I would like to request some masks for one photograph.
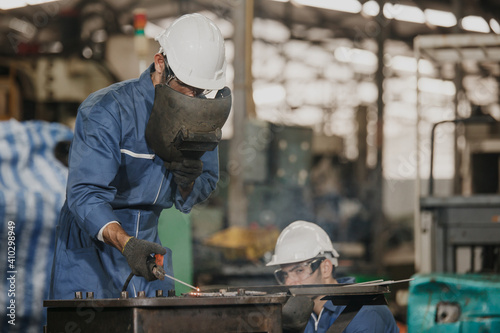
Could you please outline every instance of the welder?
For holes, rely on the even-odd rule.
[[[328,235],[321,227],[314,223],[305,221],[295,221],[286,227],[280,234],[276,243],[274,255],[267,266],[279,265],[281,267],[275,271],[275,276],[279,284],[288,285],[296,285],[354,283],[354,277],[335,278],[335,269],[338,265],[339,254],[335,249]],[[363,332],[386,333],[400,332],[392,314],[386,305],[364,305],[347,326],[343,332],[348,333]],[[299,331],[307,333],[319,332],[328,333],[346,306],[334,305],[331,300],[322,300],[322,296],[313,298],[312,311],[308,322],[304,323],[304,327],[300,327]],[[295,331],[298,327],[294,327],[291,331]]]
[[[147,259],[156,254],[164,255],[164,271],[173,276],[171,251],[161,244],[158,234],[158,220],[162,209],[173,207],[186,214],[194,205],[206,199],[215,188],[219,174],[217,142],[210,142],[210,149],[204,149],[203,141],[195,154],[189,154],[170,146],[174,139],[161,134],[162,129],[177,123],[179,134],[193,132],[189,124],[174,118],[176,114],[199,111],[200,104],[208,103],[208,112],[222,108],[225,116],[229,113],[225,80],[226,65],[224,40],[219,28],[210,20],[201,14],[189,14],[180,17],[158,36],[159,52],[154,55],[152,64],[138,78],[113,84],[90,95],[79,107],[69,155],[69,169],[66,199],[61,211],[56,231],[56,242],[49,297],[53,299],[72,299],[77,291],[93,291],[95,298],[119,297],[122,287],[132,272],[133,276],[126,290],[134,297],[138,291],[145,291],[147,296],[154,296],[156,290],[170,290],[175,287],[171,279],[158,280],[147,264]],[[211,124],[209,113],[208,120],[211,129],[220,136],[220,129],[225,119],[219,124]],[[176,109],[170,112],[177,104],[186,110]],[[215,97],[206,97],[213,90]],[[174,136],[178,130],[172,130]]]

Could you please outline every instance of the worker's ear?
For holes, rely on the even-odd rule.
[[[322,262],[320,267],[321,271],[321,274],[323,278],[328,278],[332,276],[332,272],[333,266],[330,260],[327,259]]]
[[[154,60],[155,70],[158,74],[162,75],[165,70],[165,65],[164,56],[160,53],[156,53],[154,57]]]

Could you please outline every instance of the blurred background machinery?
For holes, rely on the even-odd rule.
[[[432,125],[430,136],[430,175],[427,187],[418,196],[420,209],[416,213],[415,224],[416,264],[420,272],[410,284],[408,314],[408,332],[466,332],[495,331],[500,328],[500,320],[496,295],[500,289],[500,222],[498,209],[500,202],[499,164],[500,160],[500,127],[498,122],[483,111],[479,105],[463,110],[457,102],[454,117],[434,124],[429,124],[423,119],[419,126],[428,129]],[[500,38],[490,35],[470,37],[457,35],[453,36],[421,36],[415,42],[417,54],[427,54],[440,63],[462,64],[471,61],[480,67],[498,64],[500,60]],[[446,191],[437,192],[433,175],[434,161],[440,157],[442,138],[447,135],[451,136],[455,153],[450,160],[453,165],[454,175]],[[453,126],[447,134],[440,132],[440,127]],[[420,114],[424,118],[425,109]]]
[[[159,48],[152,38],[181,14],[199,12],[214,20],[224,34],[228,64],[228,83],[236,99],[220,145],[220,179],[216,192],[187,216],[168,209],[161,214],[160,238],[174,249],[174,272],[181,279],[196,285],[239,284],[275,284],[272,270],[264,265],[271,257],[273,237],[292,220],[305,219],[321,225],[333,239],[342,261],[337,274],[355,275],[358,282],[376,278],[404,279],[414,274],[453,274],[446,284],[465,283],[466,273],[498,272],[497,208],[499,192],[499,67],[500,4],[495,0],[389,1],[227,0],[76,0],[44,1],[5,0],[0,3],[0,118],[3,122],[0,158],[0,198],[6,198],[0,211],[3,221],[19,220],[19,247],[30,251],[19,255],[23,266],[32,253],[45,256],[40,262],[50,267],[53,239],[48,236],[56,223],[57,207],[64,197],[64,154],[79,104],[91,93],[114,82],[137,77]],[[18,332],[38,332],[43,316],[40,299],[46,294],[46,283],[49,273],[42,269],[36,283],[29,279],[30,267],[19,276],[28,288],[22,299],[28,306],[19,312]],[[391,310],[402,323],[422,309],[407,309],[408,297],[432,289],[423,275],[409,290],[403,285],[395,286],[391,294]],[[14,193],[40,191],[20,176],[7,177],[10,167],[36,167],[36,180],[58,184],[52,202],[46,190],[38,201]],[[18,134],[17,129],[33,127],[31,120],[50,127],[50,134]],[[0,287],[0,304],[6,304],[5,281]],[[494,120],[473,124],[461,119],[478,118]],[[47,232],[32,233],[42,221]],[[60,162],[50,154],[57,145]],[[262,233],[266,236],[263,242],[252,241]],[[44,171],[54,168],[61,174],[56,176]],[[432,173],[430,167],[430,150],[434,150]],[[0,232],[3,241],[7,235],[5,227]],[[435,137],[431,140],[432,127],[436,124]],[[42,204],[44,213],[34,214]],[[42,145],[33,151],[31,143]],[[472,288],[491,288],[474,284]]]

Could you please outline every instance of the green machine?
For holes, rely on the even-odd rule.
[[[159,219],[158,230],[160,239],[163,245],[170,248],[172,251],[174,277],[189,284],[193,284],[192,237],[190,215],[182,213],[174,208],[163,210]],[[176,296],[192,291],[190,288],[175,281]]]
[[[434,273],[428,274],[415,275],[410,284],[410,293],[408,305],[408,332],[431,333],[455,333],[500,332],[500,274],[468,274]]]

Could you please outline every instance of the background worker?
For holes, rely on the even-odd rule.
[[[339,254],[333,247],[331,240],[323,229],[314,223],[303,221],[295,221],[285,228],[278,238],[272,259],[266,266],[280,265],[280,269],[276,270],[275,275],[279,284],[290,285],[329,284],[346,283],[354,283],[354,278],[350,277],[336,279],[334,273],[337,266]],[[394,318],[388,307],[384,305],[364,305],[345,329],[344,333],[365,332],[380,333],[385,332],[390,333],[399,331]],[[313,311],[305,329],[304,333],[321,332],[327,332],[346,306],[335,306],[331,300],[321,300],[322,296],[314,299]]]
[[[173,163],[166,167],[163,160],[156,155],[145,139],[145,130],[155,101],[155,85],[167,84],[174,90],[190,97],[202,97],[203,92],[222,89],[225,85],[225,71],[226,67],[224,41],[220,31],[214,23],[200,14],[189,14],[179,18],[157,38],[161,48],[154,56],[152,65],[136,79],[120,82],[91,94],[79,107],[69,158],[69,170],[66,201],[62,208],[56,232],[56,242],[49,298],[54,299],[72,299],[75,291],[93,291],[95,298],[119,297],[121,290],[131,271],[135,276],[127,287],[133,296],[137,291],[146,291],[147,296],[153,296],[156,289],[169,290],[175,286],[170,279],[157,280],[146,264],[146,258],[152,254],[165,254],[164,267],[167,274],[172,275],[171,251],[160,244],[157,227],[159,215],[163,209],[173,206],[187,214],[194,205],[206,199],[215,188],[218,180],[218,149],[206,152],[200,159],[187,159]]]

